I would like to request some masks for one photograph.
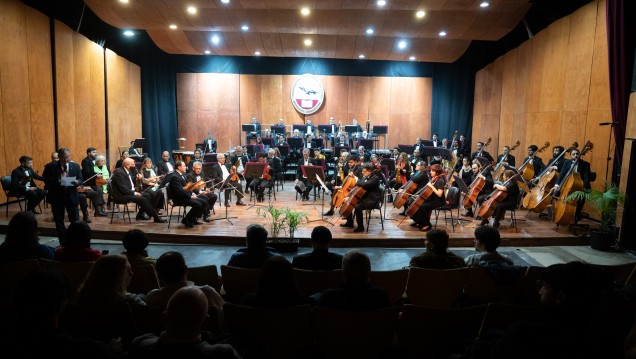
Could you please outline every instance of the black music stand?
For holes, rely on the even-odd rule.
[[[447,160],[452,161],[453,159],[451,150],[443,147],[425,146],[420,146],[420,155],[422,158],[429,157],[439,157],[443,160]],[[426,161],[429,162],[431,161]]]
[[[466,194],[470,193],[470,189],[469,188],[460,176],[456,175],[453,175],[454,183],[456,183],[460,191],[466,195]],[[472,220],[464,219],[460,217],[462,216],[458,216],[458,221],[472,222]],[[461,206],[461,202],[460,201],[459,206]]]
[[[413,155],[414,149],[415,147],[412,145],[399,144],[398,147],[400,153],[404,152],[410,155]]]
[[[280,134],[284,136],[286,135],[286,126],[284,125],[273,125],[270,127],[273,134]]]
[[[318,125],[318,131],[324,134],[330,134],[332,133],[332,129],[331,125]]]
[[[299,137],[291,137],[287,139],[291,150],[293,151],[298,150],[297,152],[301,152],[300,151],[303,147],[303,139]]]
[[[285,157],[289,156],[290,150],[290,145],[277,145],[279,146],[275,146],[279,149],[280,155],[281,157]]]
[[[322,138],[315,138],[311,140],[312,150],[314,150],[317,148],[319,149],[324,147],[324,142]]]
[[[350,133],[358,133],[360,129],[358,125],[345,125],[345,132]]]
[[[303,134],[307,132],[307,126],[305,125],[292,125],[292,132],[297,129],[298,129],[299,132]]]
[[[364,147],[367,151],[370,151],[374,149],[374,142],[376,142],[372,139],[359,139],[359,141],[360,145]]]
[[[254,195],[256,192],[255,184],[255,180],[261,177],[263,174],[268,163],[254,162],[246,163],[243,176],[251,179],[252,193],[252,198],[254,199],[253,203],[248,206],[247,209],[257,206],[264,206],[256,204],[256,196]]]
[[[236,187],[235,187],[229,183],[233,175],[229,175],[225,180],[220,183],[219,192],[219,194],[227,189],[232,189],[236,191]],[[229,219],[235,219],[239,217],[228,217],[228,208],[229,207],[225,206],[225,217],[211,219],[214,220],[221,220],[225,219],[226,220],[233,226],[233,222]],[[227,197],[226,200],[227,202]]]
[[[307,179],[309,181],[314,184],[318,181],[317,178],[318,178],[324,183],[325,176],[324,174],[324,170],[322,166],[301,166],[302,173]],[[324,212],[324,194],[322,197],[322,208],[321,213]],[[313,203],[306,203],[302,205],[315,205],[316,198],[314,195],[314,199]]]

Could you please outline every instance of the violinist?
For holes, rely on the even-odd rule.
[[[429,186],[432,191],[431,195],[421,204],[417,212],[411,218],[414,222],[410,226],[419,227],[421,231],[427,231],[431,229],[432,225],[430,219],[433,210],[444,205],[445,201],[444,189],[446,183],[443,169],[440,165],[436,164],[430,166],[430,174],[431,180],[424,186]]]
[[[234,150],[234,154],[231,156],[229,164],[235,166],[235,171],[238,176],[239,180],[245,179],[245,188],[246,192],[249,192],[251,179],[246,179],[243,177],[245,164],[250,161],[247,154],[247,150],[240,146],[237,146]]]
[[[423,161],[419,161],[416,165],[414,170],[411,176],[410,180],[417,184],[417,188],[412,192],[415,193],[421,189],[425,186],[429,179],[428,173],[425,168],[427,162]],[[412,202],[411,196],[405,204],[402,211],[399,215],[406,215],[406,210]]]
[[[214,193],[211,183],[204,183],[208,180],[202,171],[202,163],[198,161],[193,161],[192,171],[187,173],[185,177],[188,183],[203,183],[194,187],[192,191],[197,197],[196,200],[202,203],[203,221],[207,222],[211,221],[209,217],[211,213],[210,209],[213,208],[218,198],[217,194]]]
[[[282,169],[282,160],[277,156],[276,155],[277,148],[275,149],[270,148],[268,151],[267,158],[268,165],[270,169],[270,173],[273,179],[279,179],[283,177],[281,177]]]
[[[533,144],[528,147],[528,157],[524,158],[524,163],[529,160],[528,164],[533,166],[534,170],[535,176],[539,175],[543,170],[545,167],[545,165],[540,157],[536,156],[536,152],[539,150],[538,146]]]
[[[486,182],[477,197],[477,203],[481,205],[488,195],[493,191],[494,181],[490,172],[486,170],[484,174],[481,173],[483,168],[481,164],[478,160],[473,160],[472,167],[472,174],[471,178],[470,183],[472,183],[478,178],[480,178]],[[465,212],[464,216],[472,217],[473,215],[472,207]]]
[[[175,161],[175,170],[174,174],[170,176],[168,187],[168,192],[171,197],[174,204],[191,207],[183,219],[182,222],[187,228],[191,228],[195,225],[203,224],[200,222],[196,219],[202,216],[203,210],[203,205],[201,201],[197,200],[197,195],[183,188],[188,184],[185,175],[187,167],[183,161]]]
[[[517,208],[520,190],[516,178],[513,178],[515,171],[508,169],[506,169],[503,174],[504,185],[498,183],[493,185],[494,190],[497,190],[507,192],[506,196],[502,201],[498,203],[494,209],[493,219],[493,228],[498,229],[500,225],[500,221],[505,217],[505,212],[508,210],[512,210]],[[480,225],[483,226],[488,224],[488,219],[482,219]]]
[[[234,190],[237,197],[236,206],[246,206],[241,200],[244,196],[241,184],[239,183],[240,179],[235,172],[236,168],[230,164],[226,164],[225,159],[225,154],[219,153],[217,156],[218,163],[212,166],[212,176],[217,184],[218,183],[224,182],[228,177],[236,175],[236,178],[231,178],[228,183],[229,185],[225,190],[225,206],[229,208],[229,196],[232,190]]]
[[[366,163],[370,161],[370,153],[366,151],[365,147],[363,146],[359,146],[358,149],[358,156],[360,160],[364,163]]]
[[[502,165],[516,167],[515,162],[515,156],[511,154],[510,155],[510,151],[511,147],[506,145],[507,146],[503,146],[503,152],[497,158],[497,163],[501,163]]]
[[[480,153],[481,151],[481,157],[487,158],[489,162],[494,162],[494,160],[492,156],[487,151],[483,150],[485,143],[480,141],[481,142],[477,142],[477,150],[471,154],[471,160],[475,160],[475,159]]]
[[[258,155],[258,163],[266,163],[268,164],[265,168],[264,174],[259,177],[254,179],[251,183],[252,188],[255,192],[254,194],[259,202],[264,202],[264,194],[265,188],[269,188],[271,184],[272,169],[270,167],[268,163],[267,158],[268,155],[262,153]]]
[[[558,195],[560,188],[562,185],[571,169],[579,173],[583,182],[583,187],[586,192],[591,188],[590,180],[591,172],[590,163],[581,159],[580,156],[581,153],[579,149],[573,149],[570,153],[571,159],[566,161],[565,162],[555,185],[552,190]],[[581,213],[585,200],[582,198],[576,203],[575,222],[581,221],[582,217]]]
[[[382,193],[380,187],[379,178],[375,175],[373,166],[369,164],[362,165],[362,175],[356,183],[356,187],[361,187],[366,191],[355,206],[355,217],[357,225],[353,232],[358,233],[364,231],[364,219],[363,210],[373,209],[381,198]],[[346,223],[341,224],[341,227],[346,227],[353,228],[353,222],[354,212],[347,217]]]
[[[313,188],[313,184],[303,175],[301,166],[311,166],[316,164],[309,156],[311,150],[307,149],[303,149],[302,154],[303,158],[298,161],[296,179],[294,183],[296,191],[302,196],[302,200],[305,201],[309,200],[309,193]]]
[[[143,177],[141,181],[143,193],[150,193],[150,201],[153,206],[156,210],[159,215],[162,215],[161,211],[164,207],[165,203],[163,192],[159,189],[161,181],[154,171],[153,164],[152,160],[149,158],[145,158],[142,164],[141,173]]]
[[[372,154],[370,157],[369,162],[377,171],[376,170],[376,175],[379,179],[381,184],[385,186],[389,185],[388,184],[388,181],[386,177],[379,158],[377,154]]]

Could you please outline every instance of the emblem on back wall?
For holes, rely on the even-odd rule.
[[[324,100],[324,90],[322,84],[315,76],[308,74],[303,74],[295,81],[291,89],[291,100],[294,107],[300,113],[307,115],[312,114],[319,110]]]

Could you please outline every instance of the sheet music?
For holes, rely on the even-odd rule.
[[[61,186],[67,187],[71,187],[75,186],[72,182],[76,181],[76,176],[64,177],[65,176],[61,177]]]

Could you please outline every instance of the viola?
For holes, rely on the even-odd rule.
[[[416,192],[414,196],[415,200],[411,204],[406,211],[406,215],[411,219],[417,213],[421,206],[435,191],[434,184],[443,176],[439,176],[432,179],[431,182],[433,186],[426,185],[421,189],[417,192]]]
[[[479,209],[478,214],[482,219],[487,220],[494,212],[495,207],[504,200],[507,196],[508,192],[497,189],[489,195]],[[504,182],[502,185],[505,186],[518,176],[520,175],[518,173],[513,176]]]
[[[184,186],[183,187],[184,190],[189,192],[192,191],[199,189],[203,189],[207,183],[214,181],[212,178],[211,180],[205,181],[201,180],[194,182],[189,182]]]
[[[567,225],[571,224],[575,217],[576,209],[576,201],[566,201],[565,199],[572,193],[576,191],[584,191],[584,185],[580,174],[574,170],[575,166],[572,166],[564,178],[560,187],[560,191],[559,197],[554,205],[553,222],[559,225]],[[580,158],[589,151],[593,149],[593,144],[589,141],[587,141],[580,154]]]
[[[96,178],[95,182],[96,184],[96,186],[102,186],[108,183],[108,180],[106,179],[100,178]]]
[[[485,185],[486,184],[486,180],[480,176],[477,176],[471,184],[469,188],[470,192],[465,195],[463,199],[463,207],[470,210],[476,201],[479,194]],[[481,175],[485,175],[485,173],[493,166],[493,162],[489,165],[484,167],[480,173]]]
[[[270,170],[268,165],[266,165],[262,177],[262,179],[269,181],[270,181],[272,177],[269,173]]]

